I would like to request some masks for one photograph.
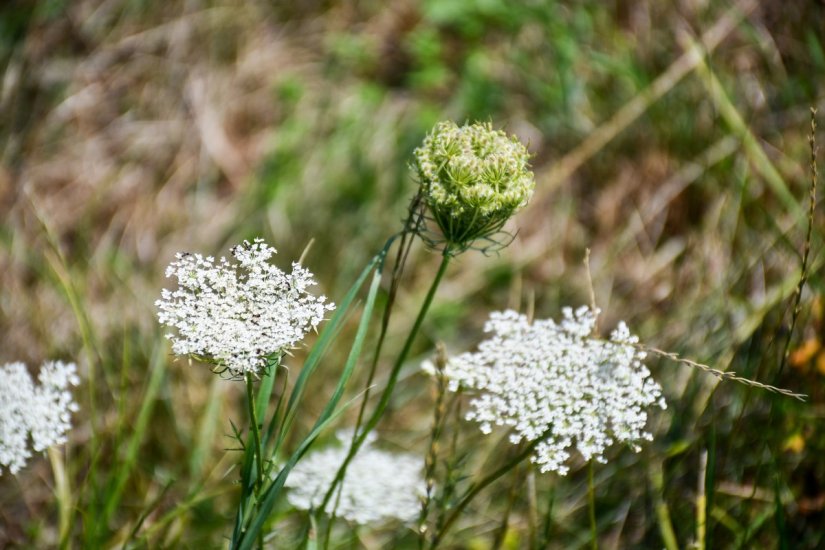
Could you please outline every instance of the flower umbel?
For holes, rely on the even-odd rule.
[[[425,484],[421,473],[422,461],[420,457],[408,454],[397,454],[376,449],[371,446],[374,439],[370,436],[348,467],[345,478],[330,503],[338,517],[360,524],[375,523],[395,519],[405,522],[417,521],[421,506],[421,498],[425,493]],[[325,449],[311,454],[298,463],[287,478],[286,485],[291,489],[288,498],[291,504],[300,509],[309,510],[318,507],[347,455],[352,432],[348,430],[343,430],[337,434],[343,446]]]
[[[315,329],[334,306],[323,296],[314,296],[306,290],[316,284],[310,271],[293,261],[291,273],[285,273],[268,262],[276,251],[258,238],[251,243],[247,241],[231,249],[237,263],[231,263],[222,257],[217,263],[213,257],[204,257],[199,254],[179,253],[166,270],[167,277],[176,277],[179,289],[172,291],[163,288],[161,298],[156,303],[160,323],[176,329],[176,333],[168,334],[174,353],[210,362],[236,376],[262,372],[271,361],[279,359],[282,354],[302,340],[310,329]]]
[[[6,466],[13,475],[24,467],[31,454],[28,443],[31,437],[31,448],[36,452],[41,452],[52,446],[66,443],[66,433],[71,426],[70,422],[71,412],[77,411],[78,407],[69,390],[69,386],[77,386],[79,382],[75,364],[50,360],[42,365],[38,378],[39,384],[34,383],[25,365],[19,362],[7,364],[0,367],[0,376],[3,380],[0,386],[0,466]]]
[[[424,198],[447,244],[462,251],[479,239],[488,238],[500,231],[506,221],[519,209],[526,205],[532,195],[535,185],[534,177],[528,166],[529,154],[524,145],[515,137],[493,129],[491,123],[478,123],[459,127],[452,121],[444,121],[437,124],[414,153],[414,167],[422,184]]]
[[[624,323],[620,323],[607,341],[591,337],[599,313],[583,306],[575,311],[565,307],[562,321],[558,324],[551,319],[529,322],[526,316],[510,311],[492,313],[485,327],[493,336],[480,344],[478,351],[460,355],[450,360],[445,371],[451,392],[460,388],[477,393],[466,419],[480,423],[481,432],[490,433],[493,425],[513,427],[514,431],[510,438],[512,443],[539,441],[532,458],[542,472],[555,471],[564,476],[569,468],[565,464],[573,447],[587,460],[593,458],[604,463],[603,453],[612,443],[627,442],[637,451],[636,441],[653,438],[645,429],[648,406],[656,404],[665,409],[660,387],[643,363],[646,354],[635,347],[639,339],[631,334]]]

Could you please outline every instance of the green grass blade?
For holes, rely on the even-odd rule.
[[[716,456],[716,428],[715,423],[711,423],[709,437],[708,452],[706,473],[704,482],[705,484],[705,490],[706,510],[714,510],[715,484]],[[706,518],[706,525],[704,546],[709,549],[714,548],[712,541],[712,530],[709,521],[712,516],[708,515]]]
[[[337,386],[332,396],[325,407],[320,416],[318,422],[322,422],[332,414],[343,394],[345,387],[353,372],[361,353],[374,307],[376,298],[380,285],[384,263],[384,255],[382,254],[373,274],[373,278],[356,334],[355,338]]]
[[[281,413],[283,409],[284,399],[289,380],[289,370],[285,368],[283,370],[283,379],[282,389],[277,401],[276,407],[266,432],[264,435],[263,445],[265,449],[268,448],[268,445],[272,438],[279,424],[279,420],[281,417]]]
[[[336,388],[333,394],[316,422],[313,432],[320,426],[326,425],[327,420],[332,418],[336,407],[344,393],[346,385],[350,379],[361,353],[368,329],[381,281],[386,249],[376,257],[378,263],[374,270],[373,277],[354,341]]]
[[[275,383],[275,380],[280,359],[270,363],[266,373],[261,378],[259,384],[258,393],[256,397],[256,411],[257,417],[261,423],[263,423]]]
[[[195,479],[199,478],[203,469],[218,427],[221,406],[220,391],[225,381],[218,377],[214,377],[211,383],[206,405],[206,409],[203,414],[197,434],[193,451],[189,459],[189,469],[192,475],[193,483]]]
[[[137,461],[138,452],[147,430],[156,399],[165,377],[166,367],[164,347],[159,345],[155,350],[151,364],[151,373],[149,382],[141,404],[137,419],[133,426],[133,434],[128,443],[126,455],[120,464],[116,477],[107,496],[104,511],[104,525],[108,524],[118,505],[126,484]]]
[[[276,448],[276,453],[290,429],[297,413],[298,405],[309,377],[315,370],[330,344],[342,329],[349,309],[356,297],[359,290],[370,272],[382,262],[395,237],[391,237],[387,242],[384,247],[370,262],[365,268],[339,305],[335,313],[324,328],[318,340],[313,347],[303,366],[287,403],[285,417],[280,430]]]
[[[321,432],[332,423],[361,396],[357,396],[323,421],[319,420],[297,449],[291,456],[271,485],[264,493],[261,500],[261,504],[248,529],[237,538],[233,538],[230,548],[244,550],[250,550],[255,543],[257,537],[274,506],[290,471],[304,455]]]

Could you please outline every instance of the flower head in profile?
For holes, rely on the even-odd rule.
[[[218,260],[198,254],[179,253],[166,270],[166,276],[177,278],[178,290],[162,290],[161,299],[156,302],[160,323],[177,330],[169,335],[174,353],[210,362],[236,376],[248,373],[259,373],[304,338],[308,331],[317,327],[335,304],[325,302],[327,298],[309,293],[308,288],[316,284],[311,272],[294,262],[290,273],[286,273],[268,262],[276,251],[259,238],[251,243],[247,241],[232,248],[232,255],[237,263],[231,263],[224,258]]]
[[[525,146],[515,137],[493,129],[490,123],[469,124],[461,127],[450,121],[444,121],[437,124],[415,151],[413,165],[422,186],[424,199],[447,245],[459,250],[467,249],[474,241],[490,237],[500,231],[506,221],[529,201],[535,186],[534,177],[528,166],[529,154]]]
[[[598,312],[585,307],[575,310],[564,308],[562,321],[557,323],[551,319],[528,322],[528,318],[513,311],[494,312],[484,328],[493,335],[480,344],[478,351],[457,356],[449,361],[445,371],[451,392],[462,388],[475,394],[467,418],[479,423],[482,432],[489,433],[494,425],[512,427],[511,443],[538,442],[532,459],[543,472],[554,471],[564,475],[569,469],[566,462],[575,448],[586,461],[592,458],[604,462],[604,451],[614,443],[626,443],[638,450],[637,441],[653,439],[645,429],[648,407],[655,404],[665,409],[661,388],[644,365],[645,354],[636,347],[638,339],[631,334],[624,323],[620,323],[608,340],[592,338]]]
[[[71,425],[71,412],[79,410],[68,388],[79,385],[75,364],[50,360],[42,365],[38,378],[39,384],[35,384],[24,364],[17,362],[3,365],[0,369],[2,380],[0,387],[0,465],[8,468],[13,475],[24,467],[31,454],[30,446],[35,452],[41,452],[50,447],[66,442],[66,434]]]
[[[416,521],[420,512],[422,496],[426,489],[422,474],[423,460],[415,455],[393,453],[373,447],[374,437],[370,436],[350,463],[343,481],[327,506],[337,516],[358,524],[377,523],[393,519],[408,522]],[[324,449],[308,455],[295,466],[287,479],[286,484],[290,489],[288,500],[296,508],[310,510],[319,506],[347,455],[352,432],[343,430],[337,434],[342,446]]]

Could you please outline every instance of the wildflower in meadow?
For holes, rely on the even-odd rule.
[[[71,426],[71,412],[77,411],[78,407],[68,388],[79,384],[75,364],[58,361],[48,361],[42,365],[38,377],[39,384],[34,383],[25,365],[19,362],[6,364],[0,367],[1,382],[0,387],[0,464],[14,474],[24,467],[31,454],[29,443],[35,452],[41,452],[52,446],[66,443],[66,433]]]
[[[370,435],[349,465],[346,475],[327,508],[334,509],[335,515],[358,524],[375,523],[395,519],[409,523],[417,520],[421,507],[421,497],[425,494],[426,488],[422,475],[422,459],[417,455],[393,453],[373,448],[374,436]],[[292,471],[285,484],[291,489],[287,499],[297,508],[307,510],[317,508],[334,479],[349,450],[347,445],[353,432],[343,429],[337,436],[343,445],[318,451],[306,456]]]
[[[326,302],[325,296],[316,296],[308,292],[308,288],[316,284],[312,273],[294,261],[291,273],[286,273],[268,262],[277,251],[257,238],[251,243],[247,241],[232,248],[232,255],[238,263],[231,263],[222,257],[217,263],[213,257],[204,257],[199,254],[179,253],[166,270],[166,276],[177,278],[178,290],[163,289],[161,297],[156,303],[160,323],[176,329],[175,333],[168,334],[174,353],[210,362],[220,369],[227,370],[235,377],[248,373],[259,374],[305,337],[306,333],[320,324],[326,312],[334,309],[334,304]]]
[[[462,354],[448,361],[445,371],[451,392],[461,389],[475,394],[467,419],[478,422],[483,433],[490,433],[494,425],[512,427],[511,443],[538,441],[532,459],[543,472],[553,471],[563,475],[570,469],[565,464],[574,448],[585,458],[604,462],[603,453],[613,443],[627,443],[638,451],[637,441],[653,439],[645,429],[647,415],[646,408],[655,404],[665,409],[661,388],[644,365],[645,353],[636,346],[638,339],[631,335],[625,323],[620,323],[607,341],[592,337],[598,313],[584,306],[575,311],[565,307],[561,322],[557,323],[551,319],[529,322],[526,316],[510,311],[492,313],[484,329],[493,336],[481,343],[477,352]],[[432,371],[432,364],[425,364],[425,370]]]
[[[518,210],[527,204],[535,187],[534,175],[529,168],[529,154],[525,146],[515,137],[493,129],[491,123],[478,123],[460,127],[449,120],[437,124],[414,153],[413,165],[424,191],[423,195],[435,222],[439,228],[447,245],[459,250],[467,249],[475,240],[488,238],[500,231],[505,222]]]

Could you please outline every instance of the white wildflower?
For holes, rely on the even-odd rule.
[[[425,494],[426,488],[422,475],[422,461],[420,457],[409,454],[398,454],[380,450],[372,447],[373,439],[369,437],[349,465],[344,479],[328,505],[327,510],[334,509],[335,515],[359,524],[375,523],[395,519],[405,522],[417,521],[421,506],[421,497]],[[347,455],[352,432],[344,430],[337,435],[343,445],[318,451],[307,456],[294,467],[286,481],[286,486],[290,488],[288,499],[296,508],[310,510],[319,506]]]
[[[660,387],[643,364],[645,353],[634,346],[638,341],[621,322],[608,340],[591,338],[598,312],[584,307],[574,311],[565,307],[562,321],[557,323],[550,319],[529,323],[527,317],[513,311],[493,312],[484,329],[494,335],[479,345],[478,352],[462,354],[450,360],[446,369],[450,390],[457,391],[459,387],[477,393],[466,419],[478,422],[483,433],[490,433],[493,425],[513,427],[512,443],[539,441],[532,458],[542,472],[555,471],[564,476],[569,469],[565,464],[573,448],[586,460],[594,459],[604,463],[603,453],[611,444],[623,442],[638,450],[637,441],[653,439],[645,429],[648,405],[656,404],[665,409]]]
[[[316,284],[310,271],[294,261],[291,273],[286,273],[268,262],[277,251],[258,239],[231,248],[237,264],[232,264],[222,257],[217,263],[213,257],[204,257],[199,254],[179,253],[166,271],[167,277],[176,277],[179,289],[172,291],[163,288],[161,298],[156,303],[160,323],[177,329],[177,333],[168,334],[174,353],[211,362],[237,376],[248,372],[260,373],[271,359],[276,359],[303,339],[310,329],[316,329],[324,318],[326,312],[334,309],[334,304],[326,302],[326,297],[310,295],[307,288]]]
[[[0,386],[0,465],[8,468],[15,475],[26,463],[31,454],[29,443],[35,452],[41,452],[52,446],[66,443],[66,433],[70,427],[70,413],[79,410],[69,390],[69,386],[77,386],[79,382],[75,364],[56,361],[50,361],[43,364],[38,377],[39,384],[35,385],[25,365],[19,362],[7,364],[0,367],[0,376],[3,380]]]

